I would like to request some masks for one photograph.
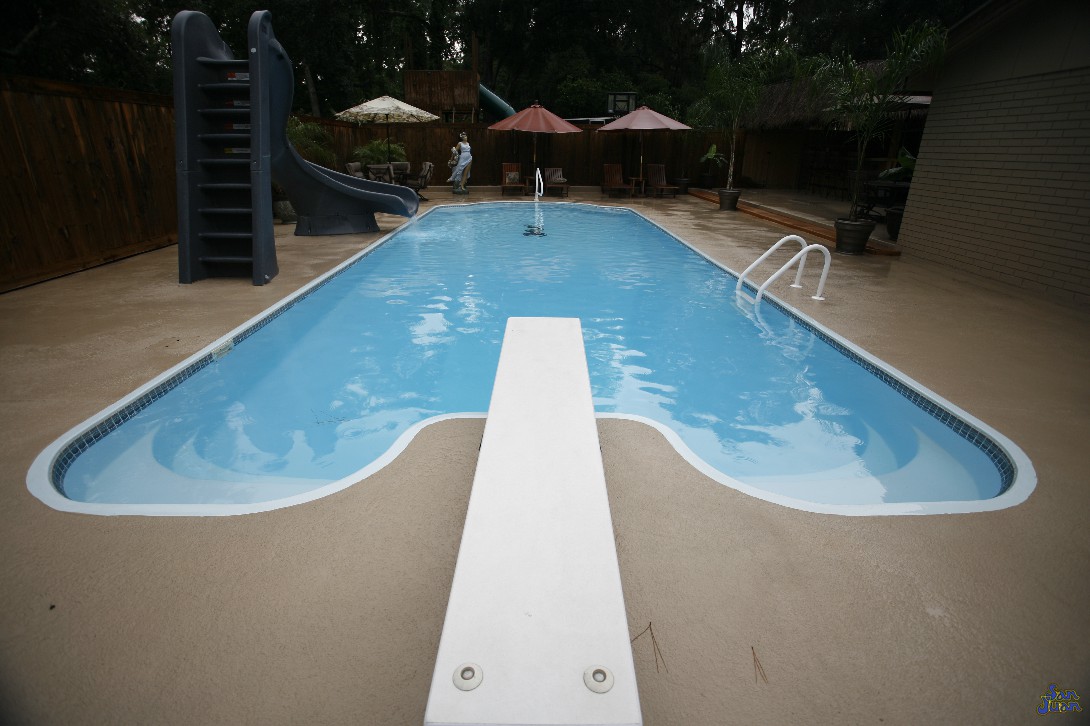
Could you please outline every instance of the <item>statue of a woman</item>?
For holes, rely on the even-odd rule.
[[[453,168],[450,177],[447,181],[453,184],[453,194],[467,194],[466,185],[470,176],[470,169],[472,162],[471,149],[466,132],[462,132],[459,136],[459,140],[456,146],[452,147],[450,164]]]

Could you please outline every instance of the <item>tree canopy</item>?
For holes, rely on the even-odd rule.
[[[751,51],[786,45],[799,55],[848,54],[857,59],[881,58],[885,42],[899,29],[921,20],[948,26],[968,13],[981,0],[758,0],[750,3],[722,0],[352,0],[267,0],[261,8],[271,11],[275,32],[296,65],[295,105],[298,111],[326,116],[378,95],[402,96],[402,71],[478,67],[482,82],[517,109],[539,100],[561,116],[604,115],[608,91],[635,91],[639,101],[669,115],[684,116],[705,90],[704,50],[713,43],[736,58]],[[255,5],[237,0],[41,0],[14,6],[0,32],[0,70],[9,73],[134,90],[171,93],[170,22],[177,12],[186,8],[207,13],[236,54],[244,51],[246,25]]]

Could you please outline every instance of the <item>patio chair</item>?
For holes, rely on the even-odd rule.
[[[392,165],[388,164],[373,164],[367,166],[367,178],[373,181],[377,181],[392,184],[394,183],[394,177]]]
[[[603,194],[608,194],[613,191],[627,191],[628,195],[632,196],[635,190],[634,183],[631,179],[626,183],[624,180],[622,164],[604,164],[603,171],[603,179],[601,187]]]
[[[419,174],[406,178],[404,185],[416,191],[421,201],[429,201],[420,192],[427,187],[433,174],[434,166],[433,162],[423,162]]]
[[[503,163],[501,174],[501,195],[508,189],[517,189],[526,195],[526,184],[521,172],[521,164],[517,163]]]
[[[664,196],[668,192],[672,197],[676,197],[678,189],[676,186],[667,184],[665,174],[665,166],[662,164],[646,164],[647,184],[647,188],[656,196]]]
[[[390,164],[395,182],[399,184],[403,184],[410,174],[410,162],[393,162]]]
[[[552,189],[558,189],[561,197],[568,196],[570,185],[564,177],[562,168],[545,168],[542,172],[542,176],[546,194]]]
[[[365,178],[366,176],[362,169],[362,163],[358,162],[348,162],[346,165],[346,170],[349,175],[360,178]]]

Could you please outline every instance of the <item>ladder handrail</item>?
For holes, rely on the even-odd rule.
[[[739,277],[736,287],[736,291],[741,291],[745,280],[751,272],[763,262],[784,244],[789,241],[795,241],[799,242],[802,248],[806,248],[806,242],[801,236],[795,235],[789,235],[782,238],[772,246],[763,254],[747,267]]]
[[[540,168],[535,168],[535,200],[539,197],[543,196],[544,192],[544,186],[543,177]]]
[[[744,282],[750,273],[754,270],[784,244],[791,241],[799,242],[802,249],[762,284],[758,289],[754,302],[759,302],[768,286],[774,282],[787,270],[797,262],[799,263],[795,281],[791,286],[797,288],[801,288],[800,280],[804,271],[806,256],[814,249],[820,250],[824,256],[824,266],[816,294],[811,298],[820,301],[825,299],[822,295],[831,263],[831,257],[827,248],[819,244],[807,245],[804,239],[797,235],[788,235],[778,241],[756,260],[739,276],[736,286],[736,293],[742,292]]]
[[[806,256],[813,250],[820,250],[824,256],[824,265],[816,293],[811,299],[819,301],[825,300],[822,294],[831,263],[831,256],[827,248],[819,244],[812,244],[802,249],[761,285],[755,299],[755,303],[760,302],[766,289],[794,264],[797,260],[799,264],[795,282],[790,287],[802,288],[799,282],[803,272]]]

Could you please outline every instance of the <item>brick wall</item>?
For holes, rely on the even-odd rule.
[[[906,253],[1035,292],[1062,303],[1086,306],[1090,301],[1090,42],[1090,5],[1084,0],[1057,0],[1044,4],[1022,1],[991,4],[949,33],[953,45],[936,86],[899,237]]]
[[[1084,306],[1090,304],[1090,68],[1084,68],[987,82],[937,90],[931,107],[899,239],[905,253],[1037,292],[1062,303]]]

